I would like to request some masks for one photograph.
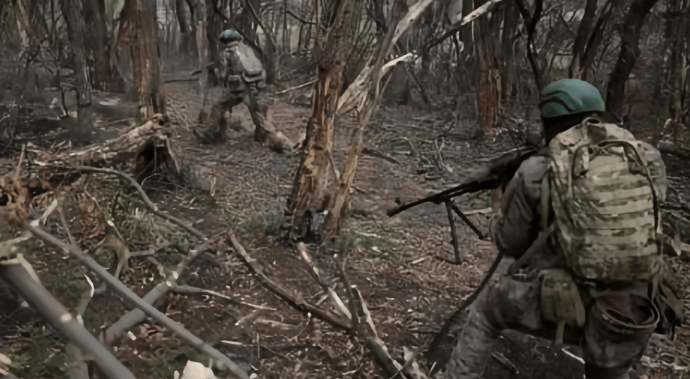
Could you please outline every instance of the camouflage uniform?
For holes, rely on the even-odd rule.
[[[495,275],[474,304],[444,373],[444,378],[459,379],[480,379],[493,345],[501,330],[510,329],[553,340],[557,321],[545,311],[542,296],[545,277],[555,272],[568,272],[564,254],[544,232],[540,232],[540,219],[541,183],[550,166],[549,151],[544,149],[524,162],[506,188],[501,206],[501,212],[491,227],[491,235],[500,251],[507,257],[516,259],[504,273],[507,262],[502,262],[504,272]],[[587,286],[577,283],[577,289],[583,304],[587,322],[581,327],[565,327],[563,342],[582,346],[584,354],[586,378],[628,378],[628,371],[641,358],[654,328],[632,333],[628,331],[619,332],[603,319],[591,291]],[[649,162],[653,162],[650,171],[661,201],[666,197],[666,180],[665,167],[658,151],[646,143],[645,150]],[[634,308],[608,304],[609,308],[624,315],[636,325],[643,324],[653,317],[655,305],[647,303]],[[626,299],[626,294],[635,294],[649,301],[648,284],[618,286],[614,292]]]
[[[232,108],[242,103],[246,104],[248,108],[255,127],[255,140],[262,142],[266,140],[267,128],[266,121],[268,109],[272,102],[265,92],[266,85],[265,80],[265,71],[260,62],[250,47],[240,42],[229,42],[221,53],[221,62],[219,75],[224,87],[225,93],[222,99],[212,107],[210,118],[213,123],[214,130],[211,137],[215,140],[224,140],[226,136],[227,121],[224,115],[226,111],[232,113]]]

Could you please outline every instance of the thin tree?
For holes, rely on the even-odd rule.
[[[641,33],[642,26],[647,15],[658,0],[634,0],[631,5],[625,19],[624,24],[623,33],[621,39],[621,49],[616,63],[608,84],[606,98],[606,107],[607,111],[622,120],[625,112],[625,84],[641,52],[638,45]]]
[[[316,27],[317,42],[313,50],[317,61],[318,79],[314,88],[312,102],[312,115],[307,124],[306,138],[302,146],[302,151],[305,155],[301,162],[295,178],[292,193],[287,202],[287,213],[300,218],[308,208],[327,209],[331,198],[326,192],[328,181],[329,156],[332,142],[334,120],[344,79],[344,70],[349,53],[352,47],[348,38],[352,24],[345,16],[352,6],[353,0],[332,0],[326,12],[320,7],[321,1],[314,1],[318,24],[326,27],[327,33],[322,35],[322,28]]]
[[[84,20],[82,16],[81,9],[79,8],[80,2],[68,0],[61,0],[60,3],[62,12],[67,24],[68,33],[72,55],[72,60],[78,89],[77,104],[80,109],[91,104],[91,80],[88,65],[86,59],[85,43],[83,38],[85,29]]]
[[[608,0],[602,8],[602,13],[598,20],[596,17],[598,0],[587,0],[585,7],[583,16],[578,29],[573,46],[573,55],[568,75],[572,78],[587,80],[592,68],[597,51],[602,40],[606,24],[610,17],[614,8],[612,0]]]

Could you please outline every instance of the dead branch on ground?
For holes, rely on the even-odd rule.
[[[346,330],[350,330],[350,323],[333,314],[322,310],[310,304],[298,295],[293,295],[266,276],[263,272],[263,268],[259,262],[248,254],[239,242],[232,231],[228,229],[228,241],[237,253],[245,265],[252,273],[262,286],[297,310],[304,314],[309,314],[333,326],[338,329]]]
[[[324,282],[317,268],[311,260],[304,244],[300,242],[297,246],[301,258],[308,267],[310,274],[317,284],[321,285],[322,290],[328,294],[335,306],[347,319],[352,320],[352,315],[334,290],[332,286]]]
[[[77,347],[83,352],[93,357],[97,365],[109,379],[135,379],[134,375],[123,365],[102,345],[69,313],[67,309],[54,298],[34,277],[20,262],[21,254],[15,259],[0,263],[0,275],[17,293],[62,334],[68,339],[70,344]]]
[[[159,299],[177,288],[177,280],[191,262],[207,249],[207,244],[203,245],[190,251],[177,266],[175,270],[167,274],[163,272],[165,276],[164,281],[160,283],[144,296],[143,300],[148,304],[152,305]],[[108,344],[112,343],[127,330],[145,321],[147,314],[142,310],[137,308],[132,310],[124,315],[116,322],[109,327],[105,332],[105,340]]]
[[[70,246],[61,241],[32,223],[28,228],[31,233],[36,237],[68,254],[74,255],[90,270],[106,283],[120,298],[131,306],[140,309],[149,317],[163,325],[169,329],[196,349],[210,356],[217,364],[222,369],[227,368],[234,374],[240,378],[248,379],[246,373],[242,370],[229,358],[197,337],[182,326],[143,300],[122,283],[110,274],[90,257],[86,256],[80,249],[75,246]]]
[[[135,188],[142,198],[144,205],[148,208],[150,212],[157,216],[167,220],[176,225],[184,229],[201,241],[207,242],[208,240],[202,233],[187,223],[171,215],[161,212],[156,205],[152,202],[136,179],[126,173],[112,169],[83,166],[79,166],[75,167],[63,167],[72,171],[81,172],[99,173],[119,176],[127,180]],[[57,168],[62,168],[58,166],[53,166],[40,162],[38,164],[44,167]]]

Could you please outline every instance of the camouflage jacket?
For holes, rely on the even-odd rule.
[[[546,244],[547,238],[538,238],[540,230],[540,216],[538,211],[541,199],[541,181],[550,168],[550,159],[548,151],[545,147],[536,154],[523,162],[506,188],[501,202],[501,213],[497,220],[492,223],[490,233],[499,250],[507,256],[518,259],[530,248],[541,248],[542,246],[532,247],[533,243]],[[645,151],[648,162],[651,162],[650,172],[658,193],[661,203],[666,199],[667,181],[665,165],[658,150],[645,142]]]

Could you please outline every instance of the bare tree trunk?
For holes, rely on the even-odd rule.
[[[520,12],[527,31],[526,46],[527,56],[534,75],[535,83],[538,91],[541,91],[543,86],[542,79],[543,73],[541,68],[533,45],[534,33],[536,31],[536,27],[541,17],[543,9],[543,0],[534,0],[534,11],[530,12],[528,8],[528,3],[524,0],[515,0],[515,4]]]
[[[510,1],[505,4],[504,13],[504,25],[501,38],[502,52],[503,56],[504,72],[502,76],[502,98],[506,101],[513,92],[513,86],[516,80],[515,75],[516,65],[513,61],[514,52],[513,49],[513,39],[516,33],[519,23],[520,15],[514,2]]]
[[[190,8],[185,0],[175,0],[176,10],[176,14],[180,29],[181,37],[180,45],[179,47],[182,59],[196,59],[194,39],[194,33],[192,25],[192,18]]]
[[[91,83],[88,65],[86,59],[85,45],[83,36],[85,31],[84,22],[79,8],[80,2],[67,0],[61,0],[61,8],[66,21],[72,54],[72,59],[77,81],[78,91],[77,104],[80,109],[91,104]]]
[[[594,28],[596,21],[597,0],[587,0],[584,11],[584,14],[581,20],[573,46],[573,56],[569,70],[569,75],[571,78],[582,79],[586,79],[586,73],[582,66],[582,61],[587,43],[588,40]]]
[[[110,42],[106,22],[106,13],[105,0],[84,0],[84,17],[89,30],[93,33],[86,33],[89,37],[89,49],[92,53],[94,58],[94,67],[92,81],[93,89],[106,92],[124,92],[124,82],[117,72],[116,68],[111,66],[110,47]]]
[[[497,124],[501,103],[501,93],[502,87],[501,83],[502,59],[501,55],[502,51],[495,45],[500,45],[501,38],[497,38],[497,34],[500,34],[500,27],[501,13],[493,13],[488,16],[488,20],[484,18],[479,20],[475,24],[477,33],[475,38],[476,48],[479,65],[479,84],[477,88],[477,96],[479,108],[479,117],[480,123],[483,128],[489,128],[493,127]],[[476,5],[482,5],[483,1]]]
[[[624,23],[624,28],[621,43],[621,50],[607,88],[606,105],[607,112],[611,113],[618,118],[622,119],[624,115],[625,97],[624,99],[625,83],[629,76],[638,57],[641,53],[638,44],[642,27],[646,16],[659,0],[634,0],[629,10]]]
[[[350,191],[352,187],[357,169],[359,156],[363,147],[363,135],[371,117],[376,111],[381,101],[381,97],[390,77],[380,80],[388,73],[395,69],[395,62],[391,62],[384,67],[384,60],[390,54],[398,39],[424,11],[432,4],[433,0],[422,0],[414,5],[409,10],[405,0],[395,0],[391,14],[387,33],[375,56],[339,101],[339,113],[343,113],[349,109],[356,109],[359,124],[349,145],[347,159],[335,198],[334,204],[325,221],[323,235],[325,242],[339,233],[348,208]],[[400,57],[396,62],[404,58]]]
[[[602,13],[598,21],[596,20],[597,0],[588,0],[585,7],[585,12],[579,26],[573,47],[573,56],[569,70],[569,77],[583,80],[587,80],[588,76],[591,71],[595,56],[601,42],[606,24],[613,10],[613,4],[612,0],[607,1],[602,9]]]
[[[328,155],[332,146],[333,125],[339,98],[344,79],[344,68],[350,47],[346,37],[351,23],[345,21],[345,12],[350,8],[351,0],[338,0],[333,5],[332,13],[323,15],[329,19],[330,28],[327,34],[318,40],[315,49],[316,57],[318,61],[318,79],[314,89],[313,100],[313,113],[307,125],[307,132],[303,147],[303,151],[306,155],[303,159],[294,181],[292,193],[287,202],[287,213],[300,218],[308,208],[329,209],[330,197],[325,194],[329,181],[328,169],[329,165]],[[316,33],[320,33],[319,27]]]
[[[155,0],[126,0],[121,16],[118,46],[119,54],[125,54],[132,72],[133,91],[138,101],[138,107],[137,118],[140,122],[150,118],[157,113],[165,114],[165,104],[164,95],[160,88],[161,78],[161,70],[160,55],[158,47]]]

